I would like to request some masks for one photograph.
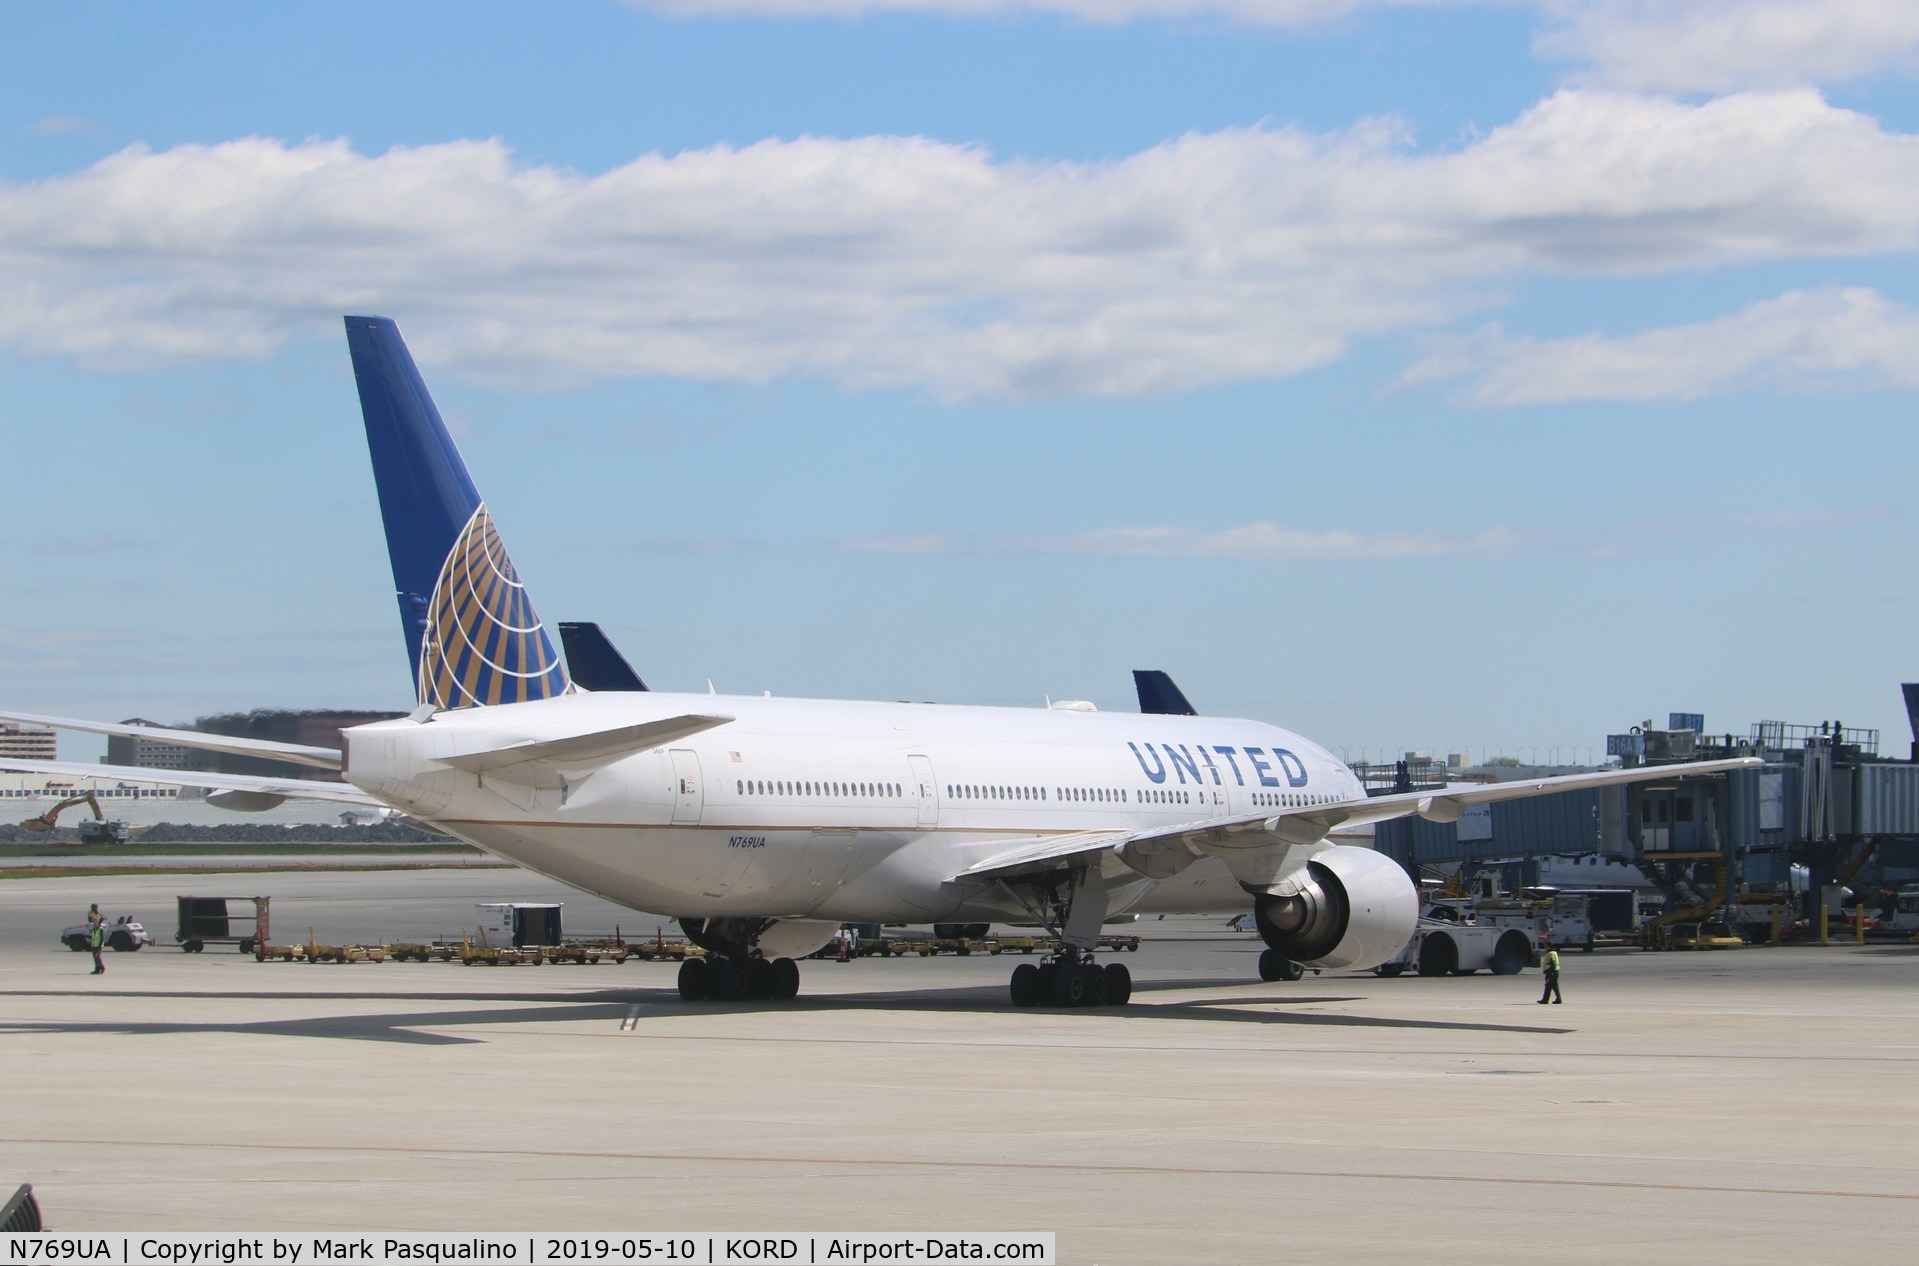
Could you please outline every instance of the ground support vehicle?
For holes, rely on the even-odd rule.
[[[1486,968],[1496,975],[1516,974],[1535,961],[1537,949],[1533,934],[1520,928],[1478,923],[1451,906],[1435,905],[1423,912],[1408,943],[1396,957],[1373,968],[1377,975],[1393,977],[1412,969],[1422,976],[1469,975]]]
[[[1894,895],[1890,916],[1881,919],[1878,926],[1882,932],[1889,935],[1896,934],[1902,937],[1919,936],[1919,885],[1904,885]]]
[[[209,944],[234,944],[241,953],[258,953],[268,940],[270,898],[259,896],[229,897],[179,896],[176,940],[184,952],[199,953]],[[251,903],[252,913],[228,903]]]
[[[1725,920],[1712,920],[1679,922],[1647,926],[1644,948],[1656,950],[1696,950],[1741,948],[1745,944],[1744,940]]]
[[[136,951],[151,942],[151,937],[140,923],[127,916],[122,916],[113,923],[105,926],[104,947],[118,951],[127,952]],[[87,924],[83,923],[63,928],[60,939],[74,952],[85,952],[90,946]]]

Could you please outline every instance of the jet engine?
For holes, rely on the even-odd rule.
[[[1285,895],[1266,893],[1256,896],[1254,913],[1257,929],[1267,945],[1295,963],[1317,968],[1365,968],[1390,959],[1403,948],[1415,928],[1418,911],[1417,891],[1403,868],[1370,849],[1335,845],[1312,856],[1303,871],[1293,873],[1283,885],[1293,890]]]
[[[801,959],[826,945],[838,931],[839,924],[823,921],[782,919],[761,931],[756,940],[756,945],[766,959],[788,958]]]

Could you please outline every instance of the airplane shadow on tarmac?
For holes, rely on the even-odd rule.
[[[147,1021],[0,1019],[0,1032],[108,1035],[227,1034],[341,1039],[437,1046],[481,1043],[485,1038],[444,1031],[472,1027],[591,1022],[618,1025],[631,1021],[639,1033],[649,1021],[732,1014],[822,1014],[914,1012],[992,1015],[1013,1022],[1026,1013],[1085,1019],[1089,1022],[1115,1018],[1237,1024],[1354,1027],[1430,1031],[1556,1035],[1574,1031],[1561,1026],[1411,1019],[1402,1017],[1291,1011],[1290,1006],[1361,1001],[1353,996],[1330,994],[1274,995],[1238,979],[1135,983],[1135,996],[1170,991],[1242,989],[1247,992],[1146,1003],[1121,1010],[1106,1008],[1015,1010],[1006,1000],[1004,988],[963,987],[845,995],[819,994],[784,1002],[686,1003],[671,988],[643,987],[585,992],[471,993],[456,991],[403,993],[33,990],[0,991],[0,998],[51,998],[84,994],[146,1002],[176,1000],[186,1004],[229,1001],[350,1003],[354,1002],[491,1004],[452,1010],[429,1009],[240,1021],[171,1019]]]

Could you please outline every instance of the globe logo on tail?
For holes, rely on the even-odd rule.
[[[521,702],[554,697],[569,692],[569,683],[554,646],[546,634],[483,503],[473,513],[444,561],[428,605],[418,682],[420,703],[448,709]]]

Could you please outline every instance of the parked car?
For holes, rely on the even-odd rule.
[[[106,925],[104,943],[107,948],[126,952],[137,951],[152,939],[141,923],[128,916],[122,916],[111,924]],[[59,938],[74,952],[84,952],[90,947],[86,923],[66,927]]]

